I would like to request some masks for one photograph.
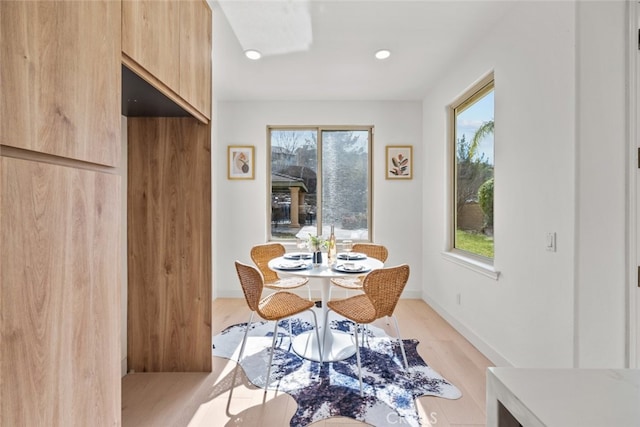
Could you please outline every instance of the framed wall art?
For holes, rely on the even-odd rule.
[[[254,146],[228,146],[228,179],[254,179]]]
[[[386,179],[413,179],[413,159],[412,146],[388,145],[390,146],[386,146]]]

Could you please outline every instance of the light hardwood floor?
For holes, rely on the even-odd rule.
[[[287,426],[296,409],[296,402],[288,395],[271,391],[265,396],[263,390],[250,385],[239,369],[231,399],[229,399],[235,362],[213,356],[213,371],[209,373],[136,373],[125,376],[122,381],[122,407],[123,427],[156,426],[160,427],[175,426],[206,427],[231,426],[262,426],[266,427]],[[462,396],[458,401],[434,397],[422,397],[417,401],[423,426],[485,426],[485,378],[486,368],[494,365],[423,301],[404,299],[398,305],[396,313],[403,338],[415,338],[419,340],[418,351],[429,365],[461,390]],[[213,302],[213,317],[212,330],[215,335],[229,325],[247,321],[249,312],[244,299],[218,299]],[[333,418],[314,424],[313,427],[339,427],[365,424],[346,418]],[[383,320],[375,324],[385,329],[393,336],[394,332]]]

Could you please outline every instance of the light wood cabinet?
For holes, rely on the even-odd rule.
[[[193,0],[161,2],[150,0],[124,0],[122,21],[123,41],[122,54],[123,64],[195,118],[146,117],[128,117],[128,297],[127,320],[127,369],[141,372],[180,371],[211,371],[211,188],[210,167],[211,65],[211,11],[205,0]]]
[[[124,0],[122,8],[122,44],[123,62],[130,68],[166,96],[202,122],[208,122],[211,116],[211,11],[205,0],[164,1],[150,0]]]
[[[180,46],[180,1],[135,0],[122,0],[122,52],[134,60],[141,66],[175,92],[179,94],[180,76],[179,50]]]
[[[58,1],[0,1],[0,37],[2,48],[0,118],[0,426],[108,426],[121,425],[120,350],[120,179],[111,168],[120,164],[121,4],[110,0],[80,2]]]
[[[180,2],[180,92],[183,97],[207,117],[211,118],[211,100],[212,96],[211,89],[212,84],[211,79],[212,25],[212,15],[210,9],[204,0]]]
[[[1,307],[0,340],[1,359],[0,368],[0,426],[120,426],[121,408],[119,348],[120,240],[118,231],[120,222],[120,176],[15,158],[0,157],[0,303]]]
[[[0,1],[0,34],[2,57],[0,76],[0,359],[0,425],[15,426],[112,426],[121,424],[120,360],[121,210],[121,180],[116,169],[121,163],[121,66],[124,59],[121,37],[124,6],[131,15],[131,6],[144,23],[150,19],[161,40],[158,51],[138,51],[163,64],[159,75],[178,90],[184,85],[189,102],[177,96],[181,106],[200,105],[203,111],[210,111],[210,97],[196,97],[210,91],[210,37],[210,11],[204,0],[187,5],[182,18],[180,2],[91,1]],[[135,235],[130,256],[141,262],[133,272],[148,281],[135,282],[128,300],[137,305],[129,350],[136,370],[211,371],[211,235],[210,128],[207,117],[192,107],[198,119],[145,119],[131,138],[133,194],[158,204],[134,204],[135,215],[129,219],[130,238]],[[209,72],[196,71],[182,83],[178,72],[182,43],[189,64],[202,62]],[[208,26],[208,48],[193,44],[203,26]],[[183,40],[180,33],[168,34],[170,28],[179,28],[183,18],[190,29]],[[154,269],[155,289],[144,275]],[[134,35],[145,38],[150,28],[141,27]],[[207,13],[194,9],[196,4],[207,6]],[[165,52],[171,42],[175,45],[173,53]],[[160,12],[150,12],[152,2]],[[185,82],[191,78],[205,82]]]
[[[0,144],[114,167],[120,160],[120,138],[119,129],[121,77],[118,71],[121,60],[120,33],[121,8],[119,2],[105,1],[62,2],[0,1],[0,39],[2,43],[2,62],[0,76],[1,93],[0,100]]]
[[[211,371],[211,189],[210,126],[201,124],[193,118],[128,118],[128,312],[127,355],[128,367],[138,372],[181,371]]]

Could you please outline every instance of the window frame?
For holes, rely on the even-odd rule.
[[[279,242],[284,244],[289,243],[294,243],[297,241],[291,239],[277,238],[273,238],[271,227],[271,206],[272,184],[271,178],[272,172],[271,168],[272,162],[272,150],[271,135],[273,130],[280,131],[308,131],[316,133],[317,148],[317,168],[316,173],[318,178],[317,182],[316,193],[317,212],[316,215],[316,233],[322,236],[323,220],[323,188],[322,169],[323,165],[322,152],[322,133],[325,131],[368,131],[368,142],[367,151],[368,155],[367,164],[368,172],[367,170],[368,180],[367,191],[368,195],[367,202],[367,226],[368,236],[366,240],[358,240],[364,242],[372,242],[373,240],[373,172],[373,140],[375,132],[375,125],[267,125],[266,129],[267,147],[267,177],[266,181],[268,198],[266,198],[267,226],[268,231],[267,236],[267,241]]]
[[[449,159],[447,163],[449,168],[448,178],[449,198],[446,211],[446,228],[447,226],[445,249],[442,253],[445,259],[497,280],[500,273],[495,267],[496,256],[494,240],[494,257],[490,258],[461,249],[455,247],[455,236],[457,225],[457,148],[456,116],[469,106],[472,105],[491,91],[495,91],[495,78],[492,70],[473,84],[447,106],[447,123],[448,132],[446,140],[448,148],[447,152]],[[494,180],[495,178],[495,161],[494,163]],[[494,153],[495,151],[495,138],[494,140]],[[494,121],[495,119],[495,107],[494,109]]]

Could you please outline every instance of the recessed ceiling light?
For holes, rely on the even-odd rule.
[[[376,52],[375,55],[376,58],[381,60],[389,58],[391,54],[390,50],[385,49],[381,49]]]
[[[256,60],[260,59],[262,55],[261,54],[259,51],[253,49],[249,49],[244,51],[244,53],[247,58],[252,60]]]

